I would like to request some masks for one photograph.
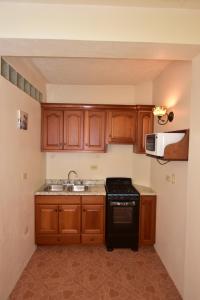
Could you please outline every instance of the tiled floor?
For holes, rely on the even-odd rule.
[[[60,300],[64,299],[75,300],[135,300],[180,300],[181,298],[155,251],[151,248],[142,249],[137,252],[134,252],[128,249],[116,249],[112,252],[107,252],[104,246],[74,246],[58,247],[39,247],[34,254],[11,295],[10,300],[32,299],[37,300]]]

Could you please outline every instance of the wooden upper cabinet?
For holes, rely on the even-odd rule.
[[[139,153],[144,153],[145,134],[153,132],[153,116],[152,111],[153,105],[132,105],[134,106],[115,105],[111,106],[107,105],[96,105],[90,106],[85,105],[55,104],[44,103],[42,106],[42,150],[47,151],[79,151],[104,152],[105,150],[106,144],[134,144],[134,152]]]
[[[139,153],[145,153],[145,135],[153,132],[153,119],[152,106],[150,106],[145,109],[139,109],[137,112],[137,127],[136,138],[136,142],[134,146],[134,152]]]
[[[105,113],[104,111],[88,110],[89,111],[85,111],[85,122],[84,143],[84,148],[85,150],[94,151],[104,151],[105,149]]]
[[[83,148],[83,129],[84,115],[83,111],[79,110],[73,111],[68,110],[70,111],[64,111],[64,150],[82,150]]]
[[[59,232],[62,234],[80,234],[80,220],[81,216],[80,211],[80,205],[59,205]]]
[[[114,110],[108,112],[108,124],[107,141],[108,143],[127,144],[133,144],[135,141],[135,135],[136,119],[136,115],[135,111],[127,110]]]
[[[59,150],[63,148],[63,112],[59,110],[45,110],[43,111],[42,122],[42,149],[45,150]]]

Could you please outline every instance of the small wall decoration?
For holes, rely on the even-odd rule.
[[[18,110],[17,123],[17,128],[24,130],[27,130],[28,128],[28,115],[27,113],[20,110]]]

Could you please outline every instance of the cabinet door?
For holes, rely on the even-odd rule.
[[[58,110],[44,110],[42,116],[42,149],[45,150],[61,150],[63,147],[63,112]]]
[[[80,205],[59,205],[59,233],[64,234],[80,234]]]
[[[64,111],[64,149],[67,150],[81,150],[83,147],[83,111]]]
[[[108,114],[108,143],[129,144],[133,144],[135,141],[135,133],[136,115],[135,111],[129,111],[131,110],[127,111],[110,111]]]
[[[56,205],[42,205],[38,204],[37,206],[36,204],[36,213],[35,217],[36,223],[36,235],[47,234],[57,234],[58,232],[58,206]]]
[[[104,226],[104,206],[102,205],[82,205],[82,233],[85,234],[103,234]]]
[[[103,111],[86,111],[85,114],[85,143],[84,148],[85,150],[98,151],[104,151],[105,149],[105,112]]]
[[[155,242],[155,232],[156,212],[156,196],[141,196],[140,211],[140,244],[141,246],[146,245],[153,245]]]
[[[145,153],[145,135],[153,132],[153,115],[152,110],[148,111],[138,111],[138,123],[137,132],[136,145],[134,149],[135,152],[138,153]]]

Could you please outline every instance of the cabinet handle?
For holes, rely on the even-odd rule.
[[[90,238],[90,241],[94,241],[95,239],[94,238]]]
[[[59,211],[60,212],[62,212],[64,210],[60,208]]]
[[[54,209],[55,212],[58,212],[58,209]]]
[[[86,209],[83,209],[83,212],[86,212]]]
[[[88,146],[88,143],[84,144],[87,146]]]

